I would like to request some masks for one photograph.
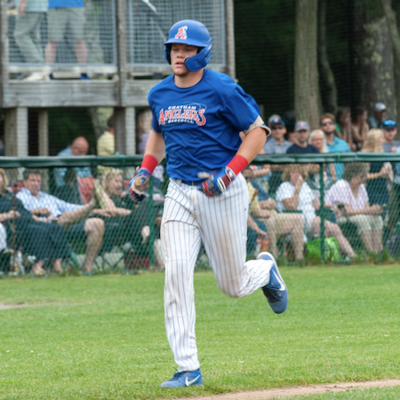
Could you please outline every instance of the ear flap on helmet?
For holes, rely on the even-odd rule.
[[[197,55],[190,57],[185,60],[185,65],[189,71],[196,71],[206,67],[209,61],[211,56],[211,52],[212,44],[211,44],[207,46],[201,49],[201,50]]]

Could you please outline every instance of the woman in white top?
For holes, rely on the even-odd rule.
[[[276,194],[277,209],[281,211],[286,210],[297,210],[301,211],[304,222],[304,230],[307,234],[311,232],[314,236],[320,236],[320,217],[316,215],[315,210],[320,208],[320,202],[314,198],[313,192],[305,181],[307,180],[307,172],[304,167],[295,164],[287,166],[283,172],[282,177],[283,183],[280,185]],[[355,254],[351,246],[348,241],[344,236],[340,228],[337,224],[325,220],[325,237],[334,237],[338,240],[339,248],[350,258],[354,258]]]
[[[376,253],[380,252],[383,248],[382,243],[382,237],[383,223],[381,215],[383,212],[383,206],[376,204],[370,205],[367,191],[364,183],[366,182],[368,173],[370,168],[368,163],[347,163],[345,167],[342,179],[330,188],[325,197],[325,202],[329,204],[344,204],[344,214],[340,212],[337,216],[337,221],[339,225],[349,221],[355,224],[357,228],[357,232],[362,242],[367,250]]]

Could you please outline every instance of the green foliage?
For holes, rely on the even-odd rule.
[[[358,267],[333,267],[281,268],[282,273],[290,293],[289,307],[285,314],[274,316],[260,290],[244,299],[231,299],[219,291],[212,272],[195,273],[196,308],[197,316],[196,333],[205,386],[162,392],[158,384],[174,375],[174,361],[165,335],[163,299],[164,277],[162,273],[108,276],[0,280],[0,303],[27,303],[31,306],[0,311],[2,338],[0,345],[1,374],[0,381],[0,399],[47,399],[51,398],[74,399],[139,399],[184,397],[297,385],[381,379],[399,377],[400,350],[398,344],[400,332],[398,321],[400,294],[398,290],[399,266],[362,266]],[[393,399],[389,388],[380,393],[389,393],[387,399]],[[359,397],[325,397],[330,398],[363,398]]]

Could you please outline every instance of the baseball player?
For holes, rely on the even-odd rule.
[[[151,89],[148,98],[153,115],[152,128],[141,167],[130,183],[130,193],[135,200],[141,200],[145,197],[144,190],[150,175],[165,155],[167,159],[167,173],[171,177],[165,201],[161,230],[162,247],[165,258],[165,286],[164,295],[166,332],[178,369],[173,378],[161,384],[164,389],[203,384],[197,352],[195,332],[194,269],[201,242],[203,242],[219,287],[223,292],[232,297],[245,297],[261,287],[274,313],[283,313],[287,307],[288,293],[273,255],[265,252],[258,255],[257,259],[246,262],[247,221],[249,200],[246,182],[241,172],[254,158],[264,145],[269,131],[261,118],[259,109],[253,98],[249,95],[227,75],[205,68],[210,59],[212,43],[208,30],[202,23],[192,20],[184,20],[172,25],[165,47],[165,56],[172,67],[173,74]],[[242,131],[245,135],[243,142],[238,133]]]

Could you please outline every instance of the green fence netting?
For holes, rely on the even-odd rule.
[[[44,274],[52,272],[77,271],[88,273],[107,271],[125,271],[134,273],[141,270],[163,270],[164,266],[160,236],[160,227],[168,181],[163,164],[158,167],[149,182],[148,195],[143,202],[132,202],[128,192],[128,185],[143,157],[118,155],[111,157],[32,157],[24,159],[4,157],[0,158],[0,275]],[[400,198],[400,180],[397,175],[400,156],[395,154],[346,153],[336,154],[259,156],[242,172],[248,182],[249,204],[247,255],[250,259],[261,251],[271,251],[281,263],[306,265],[316,263],[349,263],[395,259],[400,255],[400,230],[398,225]],[[198,257],[198,268],[210,268],[203,248]]]

